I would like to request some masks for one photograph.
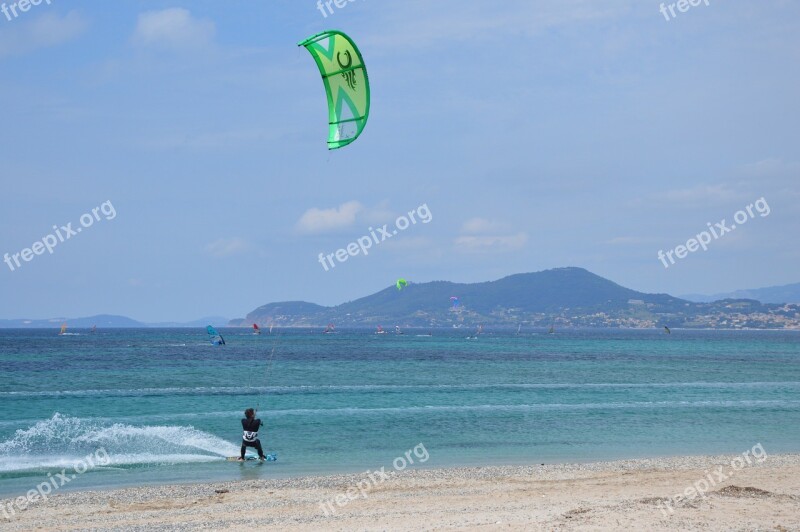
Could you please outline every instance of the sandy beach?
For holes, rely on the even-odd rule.
[[[408,469],[404,471],[350,475],[132,488],[116,490],[58,494],[37,502],[2,523],[5,530],[253,530],[400,530],[471,529],[496,530],[800,530],[800,454],[764,456],[760,462],[751,456],[734,455],[635,460],[580,464],[438,469]]]

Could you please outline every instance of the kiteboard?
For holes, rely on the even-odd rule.
[[[277,453],[273,453],[265,455],[265,461],[277,461]],[[251,455],[246,455],[244,462],[245,461],[258,461],[258,457]],[[238,455],[233,457],[227,457],[225,461],[230,461],[235,462],[239,461]]]

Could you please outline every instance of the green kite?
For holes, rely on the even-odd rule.
[[[355,141],[361,134],[368,120],[370,105],[370,92],[369,81],[363,59],[354,42],[344,33],[334,30],[330,30],[315,35],[299,43],[311,53],[321,73],[326,90],[329,112],[329,129],[328,146],[330,150],[341,148]]]

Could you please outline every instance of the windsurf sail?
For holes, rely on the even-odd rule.
[[[401,331],[401,329],[399,325],[396,325],[395,329],[395,333],[399,335],[405,334]]]
[[[63,335],[66,333],[67,329],[67,324],[65,323],[63,323],[61,327],[61,329],[59,335]]]
[[[671,334],[671,330],[666,326],[664,326],[665,331],[667,334]]]
[[[329,323],[326,328],[323,332],[325,334],[330,334],[335,332],[335,326],[333,323]]]
[[[91,331],[92,333],[96,333],[97,327],[96,325],[93,325]]]
[[[253,329],[254,329],[253,333],[257,335],[260,335],[261,333],[260,329],[257,324],[254,323],[253,325]]]
[[[361,53],[351,38],[342,32],[335,30],[328,30],[309,37],[297,45],[307,49],[314,59],[322,77],[327,95],[329,124],[328,148],[332,150],[344,147],[357,139],[361,134],[368,120],[370,107],[370,87],[367,73]]]
[[[375,334],[386,334],[386,330],[385,332],[380,324],[379,326],[378,324],[377,329]]]
[[[209,336],[209,339],[212,345],[225,345],[224,339],[216,330],[213,326],[209,325],[206,329]]]

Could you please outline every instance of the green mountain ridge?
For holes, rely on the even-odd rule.
[[[800,310],[797,305],[764,304],[751,300],[724,300],[711,303],[696,303],[664,294],[649,294],[629,289],[581,268],[567,267],[532,273],[515,274],[495,281],[468,284],[443,281],[410,284],[401,291],[392,286],[371,295],[332,307],[327,307],[305,302],[270,303],[253,311],[243,320],[231,320],[232,325],[319,326],[334,322],[337,326],[383,326],[442,327],[478,324],[515,327],[519,324],[540,327],[553,325],[572,327],[629,327],[642,328],[666,326],[672,327],[725,328],[800,328]],[[450,303],[450,296],[459,297],[461,304],[455,309]]]

